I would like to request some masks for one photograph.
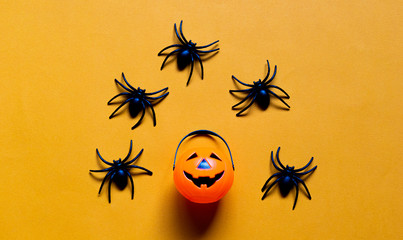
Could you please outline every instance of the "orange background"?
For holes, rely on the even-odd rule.
[[[0,158],[2,162],[0,173],[0,239],[6,239],[330,239],[399,239],[403,238],[402,223],[402,101],[401,97],[402,83],[402,4],[394,1],[62,1],[2,1],[0,9],[0,80],[2,111],[0,118]],[[236,170],[232,190],[213,208],[188,204],[177,192],[173,184],[172,167],[175,148],[183,136],[196,129],[208,129],[217,132],[227,140],[233,152]],[[267,59],[279,68],[273,84],[280,86],[290,94],[291,111],[280,110],[281,103],[275,99],[265,112],[254,105],[246,116],[237,118],[231,106],[239,101],[227,91],[236,87],[230,75],[249,83],[265,76]],[[111,120],[107,119],[116,107],[105,103],[119,91],[113,79],[121,80],[121,72],[125,72],[128,82],[154,92],[168,85],[170,95],[156,107],[157,126],[153,128],[151,115],[147,113],[140,128],[129,130],[137,119],[131,119],[127,110]],[[203,45],[219,39],[220,53],[204,62],[205,80],[201,80],[198,64],[188,88],[186,82],[190,68],[179,72],[174,61],[159,71],[163,58],[156,55],[164,47],[177,42],[172,26],[184,19],[184,33],[187,38]],[[313,196],[310,202],[301,190],[296,209],[291,211],[295,190],[283,199],[277,186],[263,202],[260,189],[267,178],[275,172],[269,162],[270,152],[282,146],[281,159],[286,164],[302,167],[313,155],[318,169],[305,181]],[[153,171],[153,176],[135,175],[135,199],[130,200],[130,186],[122,191],[112,188],[112,204],[107,203],[107,188],[97,195],[103,174],[90,175],[88,170],[104,168],[95,154],[95,148],[109,161],[126,156],[130,140],[134,141],[134,155],[144,147],[144,152],[137,164]]]

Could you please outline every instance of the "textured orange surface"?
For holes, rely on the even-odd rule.
[[[1,76],[0,155],[0,239],[336,239],[402,239],[402,141],[403,137],[402,120],[402,5],[396,1],[94,1],[6,1],[0,3],[0,72]],[[174,152],[181,137],[196,129],[207,129],[217,132],[226,139],[233,152],[236,170],[233,187],[220,202],[211,206],[199,206],[186,202],[174,187],[172,168]],[[236,87],[231,75],[250,83],[265,76],[267,59],[279,68],[274,83],[290,93],[290,111],[281,109],[282,103],[275,99],[265,112],[254,105],[246,116],[237,118],[231,107],[239,101],[227,91]],[[123,71],[132,85],[144,87],[149,91],[169,87],[170,95],[155,107],[158,125],[153,128],[151,114],[147,112],[142,125],[133,131],[129,129],[136,123],[126,110],[112,120],[107,118],[117,106],[107,106],[107,101],[120,91],[113,80],[119,79]],[[204,62],[205,80],[201,80],[198,64],[188,87],[186,82],[190,68],[178,72],[175,61],[170,61],[163,71],[158,70],[164,58],[156,55],[165,46],[176,43],[173,26],[183,20],[185,37],[202,45],[219,39],[220,52]],[[130,186],[122,191],[112,186],[112,204],[107,203],[107,188],[98,196],[97,192],[104,174],[89,174],[89,169],[105,168],[96,157],[95,149],[99,148],[103,157],[110,161],[126,155],[130,140],[134,141],[133,152],[144,151],[137,163],[153,171],[153,177],[134,174],[135,200],[130,199]],[[296,209],[291,211],[295,190],[283,199],[277,186],[262,202],[260,189],[269,176],[276,172],[269,162],[270,151],[276,150],[281,145],[281,160],[286,164],[301,167],[313,156],[318,169],[305,181],[313,197],[310,201],[301,190]]]

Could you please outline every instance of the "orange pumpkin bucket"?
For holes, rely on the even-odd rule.
[[[219,200],[228,192],[232,185],[234,177],[234,166],[231,151],[226,141],[218,134],[208,130],[196,130],[186,135],[179,143],[175,153],[174,165],[173,166],[175,186],[180,193],[190,201],[198,203],[211,203]],[[217,149],[211,148],[195,148],[185,151],[177,160],[177,153],[182,142],[187,138],[195,135],[211,135],[219,138],[224,142],[228,149],[230,158]]]

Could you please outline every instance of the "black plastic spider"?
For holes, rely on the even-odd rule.
[[[203,80],[204,73],[202,61],[199,55],[212,52],[220,50],[218,48],[206,51],[199,50],[210,46],[220,41],[219,40],[204,46],[196,46],[196,43],[193,43],[191,40],[187,41],[182,31],[182,20],[179,28],[180,32],[180,36],[177,30],[176,24],[175,22],[174,27],[176,35],[179,40],[181,44],[177,44],[171,45],[161,50],[158,54],[158,56],[161,56],[165,50],[173,47],[177,47],[179,48],[169,53],[166,57],[162,64],[161,69],[162,70],[167,59],[174,54],[178,54],[177,59],[177,64],[179,69],[182,70],[191,63],[191,69],[187,84],[188,85],[192,75],[194,63],[195,59],[199,61],[201,68],[201,77]]]
[[[96,152],[99,158],[105,163],[111,167],[105,169],[99,170],[90,170],[90,172],[109,172],[105,176],[100,187],[98,194],[100,194],[103,186],[108,177],[110,179],[108,187],[108,195],[109,203],[111,202],[111,198],[110,193],[112,180],[117,185],[120,190],[123,190],[127,185],[127,178],[129,178],[131,182],[132,187],[132,191],[131,200],[134,196],[134,187],[133,180],[131,174],[129,170],[132,168],[136,168],[144,170],[148,175],[152,175],[151,171],[145,168],[135,165],[129,165],[136,161],[142,153],[143,149],[138,153],[136,157],[131,160],[126,162],[130,156],[132,151],[132,141],[131,139],[129,152],[126,157],[122,161],[120,158],[117,160],[113,160],[113,164],[107,161],[102,158],[97,148]]]
[[[138,126],[141,122],[145,114],[145,110],[147,106],[151,108],[153,116],[153,123],[156,127],[156,119],[154,110],[153,105],[158,103],[154,101],[160,101],[167,96],[169,92],[164,93],[164,94],[157,97],[152,97],[150,96],[158,93],[167,91],[168,87],[155,92],[150,93],[146,93],[146,90],[139,87],[136,89],[128,83],[123,72],[122,75],[123,79],[128,87],[125,86],[116,79],[115,78],[115,82],[120,86],[128,92],[123,92],[118,94],[108,101],[108,105],[112,104],[112,101],[116,98],[120,96],[126,96],[127,99],[122,103],[120,105],[109,117],[111,119],[117,111],[127,103],[129,103],[129,110],[130,114],[133,118],[137,116],[140,111],[143,111],[141,117],[137,123],[132,127],[132,130]]]
[[[270,94],[277,98],[282,102],[289,108],[291,107],[280,97],[277,94],[270,90],[270,88],[275,88],[279,90],[285,94],[285,98],[289,99],[290,97],[284,90],[277,86],[268,84],[274,79],[277,71],[277,66],[275,65],[274,73],[270,79],[268,79],[270,72],[270,67],[269,62],[267,59],[268,72],[262,82],[260,78],[258,81],[254,81],[253,84],[247,84],[238,80],[233,74],[232,78],[241,84],[251,88],[240,90],[231,90],[228,92],[232,93],[237,92],[248,93],[248,95],[241,101],[233,106],[232,105],[232,109],[234,109],[241,104],[247,100],[251,98],[252,99],[249,104],[236,114],[236,116],[239,116],[246,110],[256,101],[260,107],[264,110],[269,106],[270,100]]]
[[[307,187],[304,182],[300,177],[313,171],[318,167],[316,166],[309,170],[305,172],[300,172],[306,168],[313,162],[313,156],[308,164],[303,167],[299,169],[294,169],[294,166],[289,167],[288,165],[284,166],[279,159],[279,155],[280,147],[279,147],[276,154],[276,158],[280,166],[279,168],[274,161],[273,156],[273,150],[271,153],[271,160],[273,165],[279,172],[272,175],[265,183],[261,191],[263,192],[267,186],[267,185],[272,178],[277,177],[277,179],[273,182],[271,184],[267,189],[263,195],[262,200],[264,199],[271,188],[277,183],[279,183],[280,191],[283,196],[287,196],[291,189],[295,186],[296,190],[296,195],[293,207],[293,211],[294,210],[298,198],[298,194],[299,190],[298,183],[301,183],[304,187],[308,195],[308,197],[311,201],[311,196]]]

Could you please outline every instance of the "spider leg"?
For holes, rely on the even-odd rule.
[[[303,180],[298,177],[294,176],[294,177],[298,182],[302,183],[302,184],[304,187],[308,195],[309,200],[311,200],[311,196],[309,191],[306,185]]]
[[[280,179],[281,178],[279,178],[275,180],[268,188],[265,192],[261,199],[261,200],[265,200],[264,199],[269,191]]]
[[[313,156],[308,163],[303,167],[302,168],[296,169],[293,171],[297,172],[301,171],[307,168],[312,162],[314,158]]]
[[[269,62],[267,59],[268,70],[267,74],[263,80],[262,82],[264,83],[267,79],[270,73],[270,67]]]
[[[126,100],[112,113],[109,117],[110,120],[118,110],[127,103],[131,100],[133,99],[131,98],[130,98]]]
[[[265,83],[268,84],[273,80],[276,75],[277,70],[277,66],[275,65],[274,71],[272,77]]]
[[[279,147],[276,154],[276,158],[279,164],[282,169],[285,169],[284,165],[283,165],[279,159],[279,155],[280,147]]]
[[[276,94],[270,90],[269,89],[269,93],[270,93],[280,100],[282,102],[289,108],[291,107],[281,98]]]
[[[232,110],[233,109],[241,104],[251,97],[253,94],[253,92],[250,93],[242,100],[238,103],[232,106]]]
[[[98,149],[96,149],[96,152],[98,156],[102,161],[108,165],[112,166],[113,164],[103,159],[101,155],[100,154]]]
[[[317,166],[315,166],[315,167],[311,169],[308,171],[300,173],[295,173],[295,175],[299,176],[307,174],[314,171],[315,169],[316,171]]]
[[[144,99],[144,100],[149,107],[151,108],[153,115],[153,121],[155,127],[156,125],[156,118],[154,109],[152,105],[148,100]]]
[[[177,30],[176,24],[175,22],[174,27],[176,35],[180,42],[184,45],[186,45],[186,41],[185,43],[179,35],[178,31]],[[181,23],[182,25],[182,20]]]
[[[127,155],[122,161],[123,164],[127,159],[128,159],[131,154],[132,150],[132,141],[131,139],[130,144],[129,151]]]
[[[286,95],[286,98],[289,99],[290,97],[283,89],[277,86],[273,85],[269,85],[268,88],[272,88],[270,87],[275,88],[279,90]]]
[[[126,163],[124,164],[127,166],[137,160],[142,153],[143,151],[143,149],[136,155],[137,156],[133,158],[133,159]]]
[[[164,88],[155,92],[149,93],[145,93],[146,96],[153,95],[161,92],[164,91],[168,90],[168,87],[167,87],[165,88]]]
[[[126,95],[130,95],[132,93],[124,92],[119,94],[118,94],[111,99],[109,100],[107,104],[110,105],[112,101],[116,98],[120,96]]]
[[[201,68],[201,79],[203,80],[204,73],[202,61],[197,53],[193,54],[195,55],[200,64]]]
[[[180,28],[179,26],[180,34],[185,43],[187,44],[188,42],[185,37],[182,31],[182,25],[183,21],[181,19]]]
[[[245,86],[251,87],[255,86],[253,85],[244,83],[236,78],[233,74],[232,77],[232,78],[238,82],[239,83]]]
[[[244,89],[242,90],[229,90],[230,93],[237,92],[247,92],[253,90],[251,89]]]
[[[298,184],[293,180],[292,180],[295,185],[296,189],[296,195],[295,200],[293,205],[293,209],[294,211],[297,202],[299,190]]]
[[[273,156],[273,151],[271,151],[271,160],[273,165],[277,170],[281,172],[282,171],[284,171],[278,167],[275,162]]]
[[[274,174],[270,177],[269,178],[265,183],[261,190],[263,192],[267,185],[273,177],[275,177],[281,174],[282,173],[276,173]]]
[[[171,45],[167,47],[166,47],[159,52],[158,55],[159,56],[161,56],[163,52],[164,51],[170,48],[175,47],[180,47],[183,45],[179,44],[173,44],[175,45]]]
[[[148,175],[152,175],[153,173],[149,170],[145,168],[135,165],[130,165],[126,167],[131,168],[136,168],[141,169],[147,172]]]
[[[167,55],[163,62],[161,66],[161,69],[159,70],[162,70],[164,66],[165,63],[170,56],[175,53],[181,50],[182,49],[177,49],[173,51]]]
[[[116,83],[127,91],[129,92],[133,92],[133,91],[125,86],[116,79],[115,80]]]
[[[122,71],[122,75],[123,79],[127,85],[128,86],[134,91],[137,91],[134,87],[129,84],[125,77],[124,73]]]
[[[197,49],[194,51],[201,53],[209,53],[214,52],[220,50],[220,48],[215,49],[206,51],[198,50]]]
[[[204,46],[200,46],[194,47],[197,49],[205,48],[210,46],[220,41],[218,40],[216,41]]]
[[[165,97],[170,93],[168,92],[160,96],[156,97],[147,97],[146,95],[145,99],[150,100],[157,100]]]
[[[249,108],[250,108],[251,105],[255,102],[256,98],[256,96],[254,96],[250,103],[243,109],[235,115],[238,116],[239,116],[245,111]]]
[[[144,117],[145,113],[145,108],[146,108],[144,104],[145,103],[142,103],[143,109],[142,115],[141,116],[137,123],[131,128],[132,130],[136,128],[141,122]]]
[[[134,185],[132,177],[130,173],[128,172],[130,171],[125,170],[124,172],[126,173],[130,180],[131,184],[131,191],[132,189],[131,199],[135,198],[134,197]]]
[[[115,175],[115,174],[114,172],[110,178],[110,180],[108,186],[108,198],[110,204],[111,202],[111,194],[110,193],[111,189],[111,185],[113,178]]]
[[[194,62],[193,56],[191,54],[191,69],[190,74],[188,80],[186,84],[188,86],[190,80],[193,72]]]
[[[107,178],[113,173],[113,175],[115,171],[113,169],[111,172],[107,173],[102,182],[99,190],[98,194],[100,194],[104,184]]]
[[[91,172],[106,172],[111,170],[113,168],[111,167],[108,168],[100,170],[88,170]]]

